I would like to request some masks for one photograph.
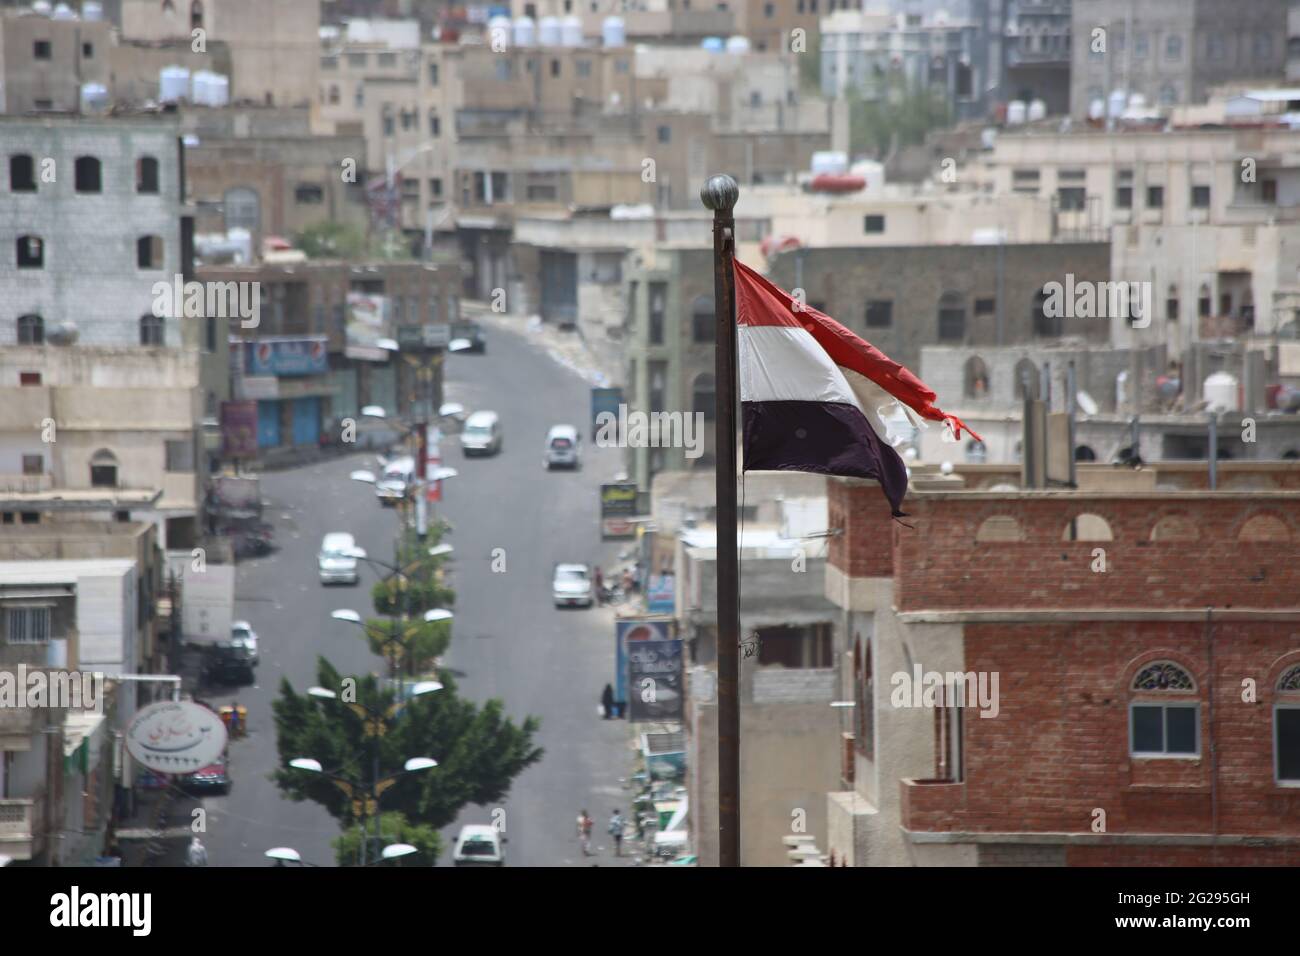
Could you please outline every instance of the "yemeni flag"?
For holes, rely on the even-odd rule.
[[[904,462],[888,440],[882,412],[900,402],[921,417],[950,426],[956,439],[964,430],[979,439],[964,423],[935,406],[935,393],[910,372],[833,319],[801,303],[738,260],[734,262],[739,361],[738,373],[743,419],[744,470],[790,470],[878,480],[895,516],[903,516],[900,506],[908,486]]]

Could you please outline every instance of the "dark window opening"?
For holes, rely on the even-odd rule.
[[[137,180],[136,185],[137,193],[144,194],[157,194],[159,190],[159,164],[157,158],[146,156],[139,159],[136,166]]]
[[[34,236],[28,235],[19,237],[16,242],[16,263],[18,268],[40,269],[44,267],[44,245],[41,238]]]
[[[74,166],[74,182],[76,193],[102,193],[102,168],[100,160],[94,157],[84,156],[76,158]]]
[[[27,154],[18,154],[10,157],[9,166],[10,188],[11,192],[37,192],[37,185],[35,175],[35,163],[33,157]]]

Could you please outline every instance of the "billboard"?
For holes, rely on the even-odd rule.
[[[257,432],[258,414],[256,401],[228,401],[221,404],[222,457],[230,459],[254,458],[258,455]]]
[[[385,296],[350,291],[347,295],[347,312],[345,328],[345,355],[349,358],[372,361],[387,361],[390,352],[379,346],[380,340],[391,339],[389,302]]]
[[[637,484],[631,482],[601,484],[600,489],[600,501],[602,538],[628,538],[634,536],[636,525],[633,519],[637,514]]]
[[[662,618],[633,617],[616,619],[615,623],[616,633],[616,666],[614,688],[616,702],[626,703],[628,699],[627,675],[628,669],[627,647],[631,644],[643,641],[666,641],[672,639],[672,618]]]
[[[325,336],[288,339],[265,339],[246,343],[246,371],[248,375],[282,377],[316,375],[328,373],[327,340]]]
[[[627,712],[629,721],[680,721],[683,717],[683,657],[681,640],[634,640],[627,644],[629,700]]]
[[[214,763],[226,749],[227,731],[219,716],[209,708],[193,702],[163,701],[144,707],[132,717],[126,732],[126,748],[133,759],[147,769],[160,773],[177,774],[193,773]]]
[[[673,574],[668,573],[649,578],[646,591],[647,607],[648,612],[652,614],[674,614],[676,609],[675,604],[675,578]]]

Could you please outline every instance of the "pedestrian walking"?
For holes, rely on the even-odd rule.
[[[194,836],[187,851],[187,866],[195,867],[208,865],[208,855],[206,850],[198,836]]]
[[[601,568],[597,566],[594,573],[594,578],[597,603],[603,606],[605,603],[605,597],[603,575]]]
[[[584,807],[580,812],[577,822],[578,835],[584,856],[590,856],[590,838],[594,822]]]
[[[613,810],[609,825],[609,833],[614,839],[616,857],[621,855],[621,848],[623,837],[623,833],[625,826],[625,820],[617,808]]]
[[[611,685],[607,683],[605,686],[601,696],[601,703],[604,713],[604,719],[610,719],[612,715],[614,706],[614,693]]]

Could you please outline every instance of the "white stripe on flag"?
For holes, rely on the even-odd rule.
[[[896,403],[896,399],[860,373],[839,367],[806,329],[783,326],[742,326],[738,330],[739,365],[738,376],[742,402],[793,401],[845,404],[860,409],[881,439],[887,440],[887,430],[879,411]]]

